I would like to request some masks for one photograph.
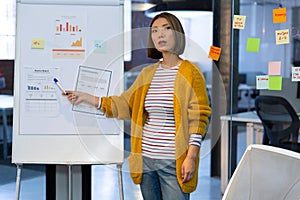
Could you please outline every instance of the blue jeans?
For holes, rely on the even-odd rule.
[[[189,200],[190,194],[183,193],[177,180],[176,173],[176,165],[175,160],[156,159],[152,159],[147,157],[143,157],[143,170],[142,183],[140,184],[142,195],[145,200]]]

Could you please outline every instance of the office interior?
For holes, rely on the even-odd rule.
[[[126,31],[149,26],[153,12],[164,10],[175,13],[181,20],[189,40],[196,44],[195,52],[186,52],[182,55],[199,65],[205,77],[212,107],[212,113],[208,131],[201,150],[201,162],[199,170],[199,183],[196,191],[191,195],[191,199],[222,199],[229,182],[233,176],[248,147],[252,143],[261,144],[264,129],[260,123],[252,122],[252,128],[257,134],[249,140],[247,122],[232,120],[238,114],[244,113],[256,116],[255,102],[258,97],[264,95],[280,96],[289,101],[296,113],[300,114],[300,78],[292,80],[295,70],[300,64],[300,2],[296,0],[198,0],[124,0],[124,5],[126,5],[124,22]],[[0,94],[14,96],[15,39],[17,34],[15,29],[16,5],[16,0],[6,0],[0,2],[0,24],[6,28],[0,28]],[[82,166],[74,169],[75,173],[79,173],[79,192],[74,192],[73,199],[119,199],[118,176],[116,166],[94,165],[96,166]],[[57,199],[67,199],[68,194],[66,190],[59,190],[57,182],[53,182],[53,176],[60,177],[55,168],[65,171],[65,166],[55,166],[24,164],[20,193],[21,199],[53,199],[60,195]],[[12,125],[14,116],[10,113],[7,117],[8,138],[4,138],[3,123],[3,117],[1,117],[2,128],[0,134],[0,199],[15,199],[17,165],[11,163],[12,135]],[[135,36],[133,30],[129,43],[125,44],[126,48],[135,50],[125,55],[124,60],[125,89],[129,87],[136,77],[141,69],[149,63],[158,62],[147,58],[145,49],[137,49],[133,48],[147,41]],[[129,177],[126,158],[123,167],[123,186],[125,199],[142,199],[138,186],[134,185]],[[270,75],[270,63],[281,63],[276,75],[276,80],[272,89],[266,88],[258,89],[257,77]],[[286,8],[286,21],[274,23],[273,9]],[[282,44],[277,44],[276,30],[288,30],[289,41]],[[234,15],[246,16],[245,26],[242,30],[233,28]],[[211,46],[221,47],[221,54],[219,60],[213,60],[207,57]],[[129,151],[129,123],[125,120],[125,152]],[[258,49],[248,50],[249,39],[259,39]],[[66,182],[62,179],[61,188],[68,188]],[[227,123],[228,130],[224,130],[223,123]],[[222,138],[228,140],[227,144],[222,144]],[[223,137],[225,131],[229,138]]]

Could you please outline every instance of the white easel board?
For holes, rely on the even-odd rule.
[[[124,158],[123,151],[123,122],[119,120],[106,118],[99,110],[86,105],[72,106],[53,82],[53,78],[57,78],[65,89],[76,90],[81,90],[97,96],[119,95],[123,90],[123,6],[119,0],[106,1],[94,0],[83,1],[71,0],[47,0],[43,1],[31,0],[19,0],[17,4],[17,27],[14,96],[13,141],[12,163],[75,164],[100,164],[123,163]]]

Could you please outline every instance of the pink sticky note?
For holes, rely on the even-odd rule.
[[[281,73],[281,62],[279,61],[275,62],[269,62],[268,65],[268,75],[280,75]]]

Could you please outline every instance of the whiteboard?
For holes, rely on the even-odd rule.
[[[13,141],[12,163],[76,164],[99,164],[122,163],[124,159],[123,153],[124,133],[123,121],[107,118],[98,110],[87,105],[75,106],[71,105],[54,83],[53,78],[57,78],[65,89],[75,89],[82,90],[97,96],[118,95],[123,91],[123,79],[124,75],[123,68],[123,6],[114,2],[109,6],[105,0],[103,5],[85,5],[67,4],[70,0],[63,5],[59,4],[49,4],[49,0],[44,4],[33,3],[28,0],[23,0],[24,3],[17,3],[17,24],[14,96]]]

